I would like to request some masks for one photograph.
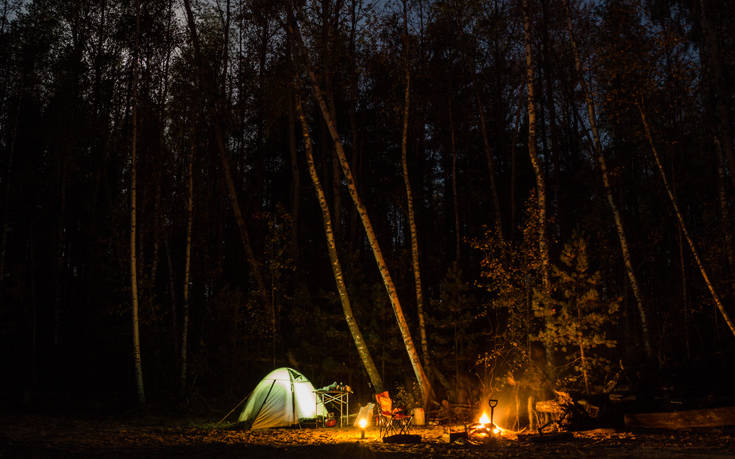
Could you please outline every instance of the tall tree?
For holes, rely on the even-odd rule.
[[[364,228],[395,315],[409,359],[413,368],[422,396],[424,405],[426,405],[432,392],[430,382],[427,377],[412,338],[396,289],[389,271],[365,206],[358,194],[354,179],[340,138],[330,111],[324,98],[315,73],[310,63],[307,52],[291,11],[289,11],[289,32],[295,39],[316,99],[335,146],[336,151],[347,185],[350,196],[359,213]]]
[[[180,373],[180,386],[181,394],[184,395],[187,387],[187,383],[189,335],[190,305],[190,301],[191,291],[190,287],[191,265],[192,234],[194,210],[193,208],[194,198],[193,175],[194,151],[195,153],[194,141],[192,139],[188,164],[188,172],[187,219],[184,269],[183,312],[182,310],[183,319],[181,340]]]
[[[248,229],[241,208],[231,168],[226,145],[225,133],[221,124],[223,88],[218,87],[212,80],[216,81],[202,53],[195,20],[191,6],[191,0],[184,0],[187,22],[197,65],[197,73],[200,90],[207,96],[213,99],[209,108],[213,116],[215,140],[221,162],[229,198],[249,265],[258,290],[257,294],[261,299],[263,307],[267,308],[270,303],[266,292],[265,283],[260,265],[253,250]]]
[[[550,269],[546,217],[546,189],[544,174],[537,152],[536,143],[536,123],[534,89],[534,77],[535,73],[532,52],[531,21],[528,0],[522,0],[523,17],[524,25],[525,59],[527,90],[528,132],[528,151],[536,180],[539,226],[539,250],[541,258],[541,267],[543,286],[547,292],[550,287],[550,280],[549,273]]]
[[[324,229],[330,261],[344,315],[346,321],[359,355],[373,387],[376,393],[383,391],[383,382],[354,316],[337,251],[331,216],[324,191],[318,176],[314,160],[311,140],[300,96],[294,90],[296,111],[301,125],[309,174],[313,183],[321,211]]]
[[[656,148],[653,139],[651,131],[644,111],[641,103],[637,101],[637,106],[644,129],[645,135],[650,147],[656,165],[660,173],[663,183],[672,205],[679,224],[691,250],[696,263],[708,289],[723,319],[733,335],[735,337],[735,326],[729,317],[712,283],[700,258],[695,245],[688,231],[676,200],[670,187]]]
[[[631,259],[626,235],[620,214],[614,200],[602,144],[597,126],[594,101],[587,85],[582,66],[572,24],[569,4],[569,0],[562,0],[566,15],[567,29],[573,54],[577,75],[586,103],[589,124],[593,139],[593,146],[601,175],[607,201],[612,213],[628,280],[629,280],[636,302],[640,319],[644,347],[647,357],[651,358],[652,354],[646,310],[643,304],[642,297]]]
[[[138,89],[140,49],[140,0],[136,0],[135,50],[133,57],[132,133],[131,160],[131,179],[130,247],[131,292],[132,298],[132,318],[133,346],[138,402],[142,405],[146,402],[143,378],[139,326],[139,310],[137,267],[137,252],[136,248],[137,232],[137,138],[138,102],[137,97]]]
[[[411,76],[409,62],[409,47],[407,1],[403,0],[403,29],[404,75],[405,81],[401,149],[402,171],[407,201],[407,208],[411,240],[411,256],[415,287],[418,319],[421,344],[421,353],[426,372],[430,372],[430,360],[424,313],[424,305],[419,256],[417,229],[415,216],[413,195],[409,176],[407,155],[408,145],[409,116],[410,108]]]

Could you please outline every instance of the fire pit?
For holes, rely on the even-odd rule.
[[[491,411],[489,419],[485,411],[480,418],[478,423],[472,424],[467,427],[467,438],[469,442],[474,444],[485,443],[494,439],[502,435],[502,429],[494,423],[494,409],[497,405],[498,401],[492,398],[488,401]]]
[[[450,433],[450,442],[460,439],[466,439],[469,443],[477,445],[488,443],[500,438],[503,433],[503,429],[498,426],[494,423],[494,409],[498,403],[494,398],[488,401],[490,408],[490,418],[485,411],[476,423],[465,425],[465,432],[460,432]]]

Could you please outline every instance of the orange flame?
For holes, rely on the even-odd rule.
[[[485,412],[483,412],[483,413],[479,420],[479,423],[485,425],[490,423],[490,419],[489,418]]]

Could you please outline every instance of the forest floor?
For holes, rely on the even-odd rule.
[[[575,433],[571,439],[543,441],[524,435],[499,441],[491,445],[476,446],[454,442],[450,444],[447,428],[440,426],[417,427],[413,433],[421,435],[421,443],[405,445],[382,443],[376,430],[368,428],[366,438],[361,441],[359,428],[314,428],[249,431],[214,427],[214,423],[206,420],[185,420],[151,416],[131,419],[95,418],[79,416],[25,415],[0,414],[0,458],[33,457],[47,458],[72,457],[201,457],[294,457],[311,458],[334,457],[541,457],[625,457],[674,458],[695,457],[735,457],[735,429],[729,428],[688,431],[624,432],[606,429]]]

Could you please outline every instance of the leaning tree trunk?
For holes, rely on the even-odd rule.
[[[344,316],[360,357],[373,387],[376,393],[382,392],[384,387],[382,380],[357,323],[352,310],[337,251],[331,216],[324,191],[318,176],[316,167],[314,162],[312,145],[306,120],[304,114],[300,96],[294,90],[296,111],[301,124],[309,173],[315,190],[322,213],[323,224],[327,242],[328,253],[343,310]]]
[[[407,155],[408,132],[410,101],[410,70],[409,65],[406,0],[403,0],[404,37],[404,72],[405,76],[403,126],[401,147],[402,157],[402,169],[407,199],[407,206],[411,239],[412,264],[414,276],[420,339],[421,343],[421,353],[426,372],[430,374],[430,360],[424,313],[423,295],[421,279],[417,233],[413,196],[409,177]]]
[[[291,167],[292,195],[291,212],[292,226],[293,252],[292,257],[298,265],[299,246],[298,235],[298,231],[300,204],[300,177],[298,167],[298,157],[296,145],[296,126],[294,104],[294,95],[289,93],[288,125],[289,147]]]
[[[546,195],[544,174],[536,150],[536,143],[535,126],[536,122],[534,92],[534,66],[532,57],[531,36],[531,27],[529,13],[528,0],[523,0],[522,5],[523,9],[526,73],[528,92],[527,98],[528,122],[528,151],[536,179],[539,227],[539,249],[541,261],[543,286],[547,293],[550,289],[550,278],[549,273],[550,269],[548,244],[546,234]]]
[[[424,405],[428,403],[431,392],[431,386],[418,356],[402,307],[398,298],[397,291],[390,274],[365,206],[358,194],[355,183],[342,143],[310,62],[300,35],[293,23],[293,18],[289,18],[289,32],[296,37],[315,97],[334,143],[336,151],[347,185],[349,193],[360,217],[386,289],[403,339],[406,350],[422,394]]]
[[[193,187],[193,172],[194,154],[195,148],[192,139],[191,151],[188,168],[188,189],[187,212],[187,225],[184,272],[183,311],[181,354],[180,391],[183,396],[186,392],[187,378],[189,317],[190,301],[190,284],[191,262],[192,231],[193,223],[193,200],[194,196]]]
[[[619,211],[614,200],[600,138],[596,123],[594,101],[584,78],[577,45],[573,30],[568,0],[564,0],[563,4],[566,12],[567,28],[574,57],[577,76],[584,94],[590,126],[592,132],[595,152],[600,171],[607,200],[613,215],[627,276],[636,301],[641,324],[642,335],[645,352],[648,358],[652,358],[652,352],[650,344],[650,335],[648,330],[646,310],[643,304],[642,297],[631,259],[626,236]]]
[[[676,200],[669,185],[657,151],[655,147],[650,129],[644,112],[639,102],[637,106],[647,139],[656,164],[661,176],[664,186],[672,204],[683,234],[686,239],[696,263],[712,297],[719,311],[734,337],[735,335],[735,327],[729,317],[719,297],[716,292],[699,256],[697,250],[684,222],[683,218]]]
[[[131,290],[132,298],[132,311],[133,347],[138,400],[141,405],[145,404],[145,398],[139,329],[139,311],[136,248],[137,226],[136,204],[137,184],[137,159],[136,155],[137,143],[137,99],[139,46],[140,26],[140,0],[136,4],[136,41],[134,61],[133,80],[133,105],[131,161],[131,222],[130,245]]]
[[[264,308],[268,308],[269,300],[266,292],[264,279],[258,262],[252,248],[246,223],[241,210],[236,190],[225,143],[225,135],[219,121],[220,92],[214,83],[201,52],[195,20],[191,6],[191,0],[184,0],[186,19],[190,34],[198,70],[198,81],[201,91],[207,91],[216,96],[213,105],[210,109],[215,118],[214,127],[215,141],[221,161],[227,190],[233,212],[240,234],[247,260],[258,289],[258,294]]]

